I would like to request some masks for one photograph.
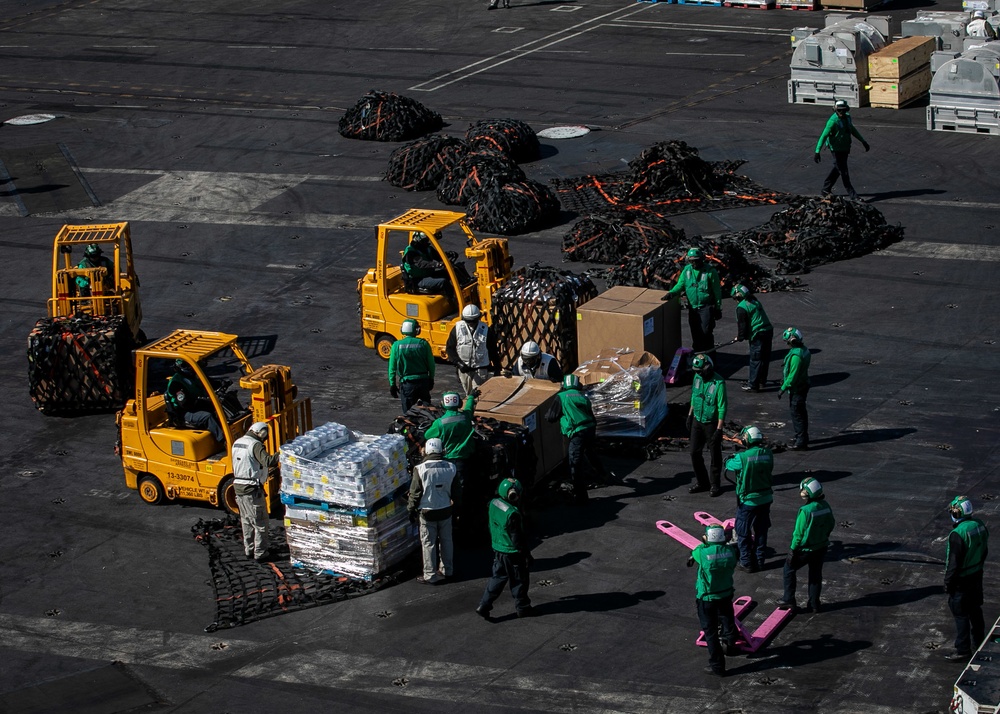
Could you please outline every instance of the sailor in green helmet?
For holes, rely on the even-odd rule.
[[[702,543],[693,549],[687,564],[689,568],[697,562],[698,568],[696,582],[696,603],[700,624],[703,630],[709,656],[709,666],[705,669],[706,673],[724,677],[726,673],[725,655],[734,651],[736,631],[733,604],[734,587],[733,578],[738,558],[736,547],[728,543],[724,528],[720,525],[708,525]]]
[[[593,473],[595,481],[608,484],[608,475],[596,450],[596,420],[589,397],[583,392],[579,378],[575,373],[563,376],[562,388],[546,414],[547,421],[552,422],[558,421],[563,435],[568,439],[568,464],[575,500],[580,505],[585,505],[588,501],[587,482],[585,461]]]
[[[421,329],[418,323],[412,319],[405,319],[400,328],[403,338],[394,342],[391,348],[388,364],[388,375],[391,396],[398,397],[404,414],[419,401],[430,404],[435,374],[435,361],[430,343],[419,337]]]
[[[784,594],[777,606],[784,609],[795,609],[796,570],[808,565],[808,612],[819,612],[822,583],[822,565],[829,543],[829,537],[836,524],[831,507],[826,501],[822,486],[815,478],[809,477],[800,482],[800,497],[807,503],[799,508],[790,545],[783,572]]]
[[[692,247],[686,252],[686,264],[681,271],[676,284],[667,293],[663,299],[669,300],[683,291],[689,303],[689,323],[692,339],[692,349],[697,352],[708,350],[714,348],[714,328],[716,323],[722,316],[722,296],[719,275],[715,268],[705,264],[705,254],[699,247]]]
[[[518,618],[532,615],[532,606],[528,596],[529,580],[529,567],[533,561],[525,534],[521,506],[523,491],[521,483],[517,479],[507,478],[498,486],[498,495],[489,504],[489,527],[494,557],[492,573],[476,611],[483,618],[490,619],[493,604],[509,583]]]
[[[790,348],[783,361],[783,377],[778,396],[780,400],[785,392],[789,392],[789,405],[794,434],[794,439],[790,449],[795,450],[804,450],[808,448],[809,436],[808,429],[809,423],[806,403],[810,385],[808,373],[811,360],[811,354],[804,344],[801,332],[792,326],[783,331],[783,339]]]
[[[954,527],[948,538],[946,561],[945,588],[948,595],[948,603],[956,624],[955,652],[947,655],[948,660],[967,662],[982,643],[985,635],[985,625],[982,611],[983,595],[983,566],[988,554],[988,530],[981,520],[973,517],[973,505],[966,496],[959,496],[951,501],[948,508]]]
[[[748,341],[749,369],[748,380],[740,387],[745,391],[758,391],[766,385],[773,338],[773,328],[763,307],[750,288],[744,284],[738,284],[732,288],[731,296],[737,303],[736,309],[737,331],[736,341]]]

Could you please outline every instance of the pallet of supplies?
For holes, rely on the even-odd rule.
[[[331,422],[312,430],[281,447],[280,456],[282,481],[281,498],[286,507],[285,530],[293,565],[357,578],[370,579],[396,564],[417,547],[416,530],[409,522],[406,510],[406,490],[410,481],[406,458],[406,438],[399,434],[367,435],[348,430],[345,426]]]
[[[577,368],[576,372],[590,399],[597,422],[597,433],[599,437],[609,438],[632,437],[644,438],[653,434],[667,415],[668,403],[660,361],[650,353],[623,349],[605,352]]]
[[[912,36],[902,38],[882,48],[868,57],[870,82],[869,94],[871,107],[893,108],[898,109],[922,97],[929,91],[931,79],[931,55],[935,52],[936,43],[933,37]]]

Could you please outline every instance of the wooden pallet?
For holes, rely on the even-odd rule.
[[[708,6],[721,7],[723,3],[722,0],[676,0],[677,4],[686,5]]]
[[[818,2],[794,3],[784,3],[779,1],[777,4],[778,9],[810,11],[815,11],[820,9]]]
[[[906,108],[918,103],[922,100],[927,98],[928,94],[929,93],[925,92],[902,103],[886,103],[870,102],[870,107],[875,108],[900,109]]]
[[[841,10],[853,12],[865,12],[879,8],[887,4],[887,0],[878,0],[871,2],[866,2],[855,4],[848,2],[838,2],[835,0],[828,2],[821,0],[822,4],[822,9],[827,10]]]

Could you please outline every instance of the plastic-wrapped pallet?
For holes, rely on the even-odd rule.
[[[660,362],[651,353],[621,350],[599,356],[580,365],[576,372],[591,401],[597,422],[597,435],[606,438],[631,437],[647,438],[657,429],[667,414],[668,404]]]
[[[407,470],[405,437],[395,434],[372,436],[350,431],[342,425],[329,423],[298,437],[281,448],[282,482],[282,501],[286,504],[285,530],[293,565],[369,580],[393,566],[417,547],[417,528],[409,523],[405,497],[410,478]]]

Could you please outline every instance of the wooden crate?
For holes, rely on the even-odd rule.
[[[931,82],[931,75],[929,65],[908,75],[899,80],[884,80],[873,78],[870,84],[870,102],[872,107],[895,108],[900,108],[927,93]]]
[[[869,10],[879,8],[888,1],[886,0],[822,0],[822,9],[842,10]]]
[[[935,50],[935,38],[929,37],[912,36],[903,38],[890,44],[868,57],[870,78],[885,81],[891,80],[896,81],[908,76],[925,66],[929,66],[931,55]]]

